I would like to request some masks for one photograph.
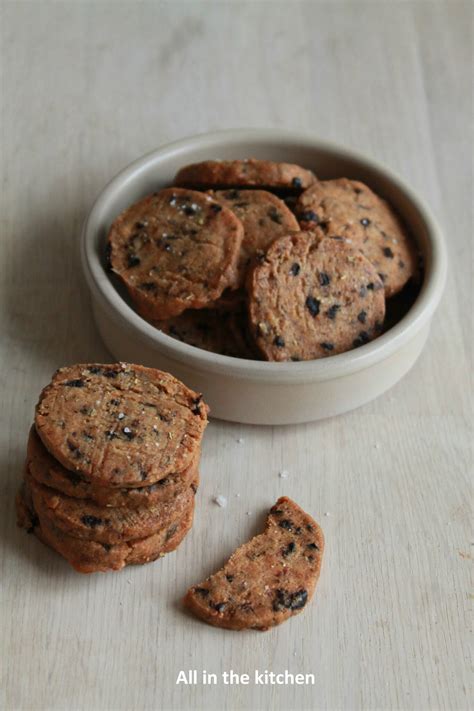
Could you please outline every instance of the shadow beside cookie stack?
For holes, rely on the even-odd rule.
[[[77,571],[85,573],[120,569],[127,565],[152,561],[177,548],[192,526],[195,496],[199,480],[198,469],[202,436],[207,423],[208,409],[199,395],[168,374],[154,369],[120,363],[109,365],[75,365],[58,370],[42,393],[36,409],[35,420],[29,435],[23,484],[17,498],[18,523],[64,557]]]

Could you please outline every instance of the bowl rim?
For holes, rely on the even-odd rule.
[[[193,368],[240,379],[244,378],[286,384],[297,381],[324,381],[345,376],[368,368],[373,364],[389,357],[412,339],[431,318],[441,299],[447,275],[447,252],[441,228],[423,199],[396,173],[382,163],[354,150],[303,132],[274,128],[242,128],[221,130],[193,135],[167,144],[147,153],[126,166],[109,181],[96,198],[84,222],[81,238],[81,262],[86,281],[94,297],[111,318],[145,344],[161,351],[167,357]],[[95,249],[96,233],[96,222],[116,192],[125,190],[141,174],[167,157],[182,154],[184,163],[187,151],[199,148],[216,149],[244,142],[290,142],[294,145],[337,154],[379,173],[395,187],[413,206],[424,224],[431,248],[430,261],[420,292],[414,304],[403,318],[384,334],[357,349],[321,359],[295,362],[272,362],[242,359],[209,352],[176,340],[160,331],[139,316],[117,291],[106,272]]]

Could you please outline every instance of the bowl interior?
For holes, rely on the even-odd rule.
[[[124,292],[105,270],[104,247],[109,225],[121,211],[144,196],[171,184],[178,169],[188,163],[209,159],[259,158],[296,163],[311,169],[322,179],[345,177],[362,181],[393,205],[407,225],[423,257],[425,277],[420,293],[406,316],[386,333],[359,349],[324,359],[325,368],[337,362],[343,367],[343,361],[356,361],[384,346],[389,339],[395,339],[407,325],[414,325],[417,319],[430,316],[438,302],[444,281],[446,264],[443,242],[438,229],[430,214],[413,192],[391,171],[371,160],[340,147],[303,136],[270,130],[241,130],[197,136],[174,143],[145,156],[129,166],[112,180],[100,195],[91,211],[84,230],[83,255],[88,279],[102,299],[122,310],[122,314],[142,330],[147,337],[156,339],[167,348],[174,348],[183,353],[199,352],[204,359],[211,357],[215,363],[241,360],[204,352],[174,340],[150,326],[133,311]],[[320,369],[321,361],[289,364],[294,372],[311,364]],[[288,364],[258,363],[269,368],[288,368]],[[248,364],[256,361],[242,361]]]

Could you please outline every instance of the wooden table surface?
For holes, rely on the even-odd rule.
[[[470,407],[468,369],[471,326],[470,262],[472,177],[469,146],[471,109],[472,3],[448,2],[183,2],[7,2],[1,2],[2,45],[1,223],[2,357],[0,577],[1,592],[0,707],[7,709],[348,709],[468,709],[467,618],[470,559]],[[395,169],[429,202],[444,228],[450,254],[449,282],[424,353],[412,371],[389,394],[348,415],[301,427],[252,427],[213,422],[206,433],[195,527],[179,550],[158,563],[114,574],[81,576],[33,538],[16,529],[13,500],[22,472],[26,438],[38,394],[56,367],[73,362],[110,360],[97,335],[78,261],[79,228],[94,197],[109,178],[130,161],[161,144],[199,131],[244,126],[299,128],[368,153]],[[235,633],[211,628],[188,616],[179,603],[184,591],[222,564],[234,547],[257,531],[269,506],[283,493],[295,498],[321,522],[328,540],[322,575],[313,604],[301,615],[269,633]],[[212,685],[175,685],[179,670],[256,672],[314,673],[315,685]],[[216,493],[228,497],[228,508],[219,508],[211,500]],[[281,468],[290,471],[287,480],[277,476]]]

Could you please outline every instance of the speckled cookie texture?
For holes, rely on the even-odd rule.
[[[381,331],[385,312],[385,301],[383,284],[375,268],[362,254],[345,243],[308,232],[299,232],[277,239],[268,250],[265,258],[255,266],[249,278],[249,321],[258,347],[266,359],[274,361],[309,360],[337,354],[368,343]]]
[[[257,187],[296,192],[306,189],[315,182],[315,176],[311,171],[294,164],[250,158],[243,160],[210,160],[185,166],[177,174],[174,181],[175,185],[202,189],[244,187]]]
[[[36,408],[35,423],[36,430],[46,448],[65,468],[84,475],[87,479],[106,486],[129,487],[150,485],[170,475],[185,470],[196,460],[207,421],[207,408],[200,395],[189,389],[171,375],[154,369],[125,364],[88,364],[60,368],[53,377],[51,384],[44,389]]]
[[[180,341],[201,349],[228,356],[245,359],[258,359],[259,356],[248,332],[247,322],[244,309],[227,311],[222,306],[217,309],[190,310],[173,319],[154,322],[155,326],[168,335]]]
[[[263,253],[275,239],[286,234],[290,231],[299,231],[299,225],[294,215],[287,207],[284,202],[270,192],[261,190],[246,190],[232,189],[221,191],[215,191],[210,194],[222,205],[232,210],[242,223],[244,230],[244,235],[241,247],[239,261],[239,269],[241,284],[245,282],[247,269],[257,255]]]
[[[193,520],[194,500],[190,504],[188,509],[179,520],[157,531],[148,537],[112,544],[103,543],[96,541],[76,538],[64,532],[47,518],[40,520],[33,507],[31,500],[23,489],[18,495],[16,500],[18,525],[30,533],[34,533],[37,538],[64,557],[77,572],[86,573],[116,571],[127,565],[136,565],[153,561],[176,549],[191,528]]]
[[[78,472],[67,469],[60,464],[47,450],[38,436],[33,426],[28,437],[27,452],[27,468],[29,473],[37,482],[71,497],[81,499],[88,499],[100,506],[137,508],[160,502],[168,502],[173,500],[177,494],[186,489],[191,483],[197,472],[197,462],[178,474],[171,474],[149,486],[126,488],[122,488],[102,486],[90,481]]]
[[[342,178],[336,180],[318,181],[300,196],[296,207],[296,211],[303,229],[316,229],[325,236],[342,238],[361,251],[374,266],[384,284],[386,296],[390,297],[400,291],[409,279],[415,275],[417,270],[417,255],[412,241],[400,219],[388,203],[378,196],[363,183]]]
[[[173,501],[156,503],[138,508],[114,507],[102,507],[90,501],[69,497],[39,483],[26,473],[25,481],[32,500],[34,509],[41,520],[48,521],[58,529],[73,537],[111,544],[147,537],[159,530],[169,526],[181,518],[188,509],[194,497],[197,481],[178,494]]]
[[[234,213],[208,195],[195,191],[171,187],[146,198],[128,208],[115,220],[110,229],[107,246],[107,256],[110,268],[124,283],[139,313],[147,319],[163,319],[178,315],[188,308],[203,308],[217,299],[227,287],[237,286],[238,278],[237,267],[244,228]]]
[[[324,546],[324,538],[320,526],[293,501],[283,496],[275,504],[268,515],[265,531],[237,549],[222,569],[188,591],[184,602],[192,612],[205,621],[218,627],[237,630],[250,629],[265,630],[282,622],[303,610],[313,595],[320,571]]]

